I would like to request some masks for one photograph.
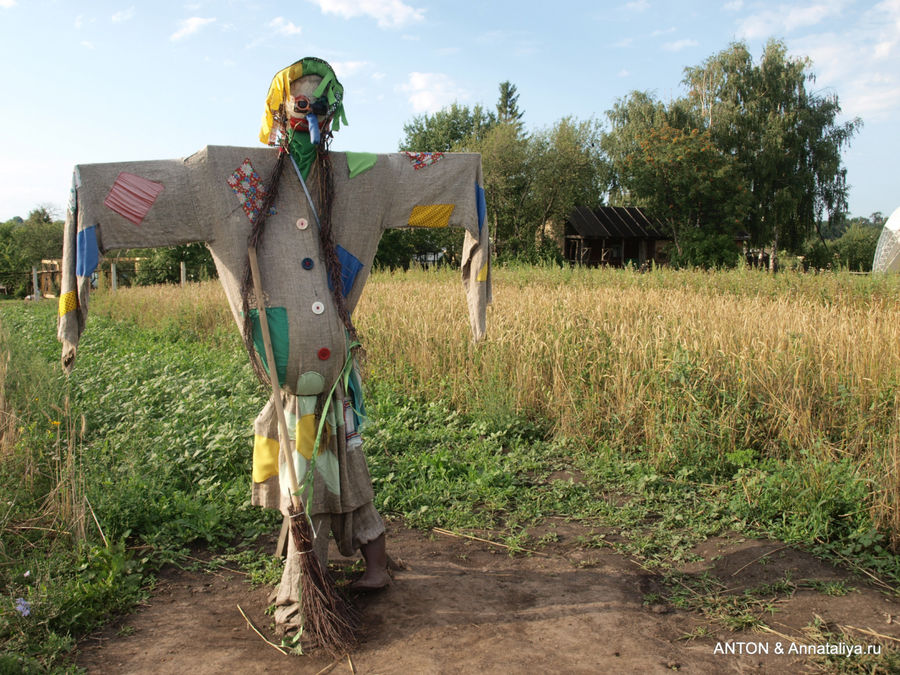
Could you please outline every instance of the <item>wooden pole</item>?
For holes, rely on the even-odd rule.
[[[42,298],[42,294],[39,286],[37,269],[33,265],[32,270],[33,296],[34,300],[38,300]]]
[[[261,330],[268,367],[274,405],[278,422],[280,441],[280,453],[283,457],[287,466],[291,497],[294,508],[299,511],[301,507],[300,499],[297,493],[299,489],[296,473],[289,448],[289,437],[278,378],[271,338],[268,324],[258,265],[257,253],[255,247],[249,247],[248,255]]]
[[[186,284],[186,265],[183,260],[180,264],[181,287],[184,288]]]
[[[111,289],[113,292],[117,290],[117,267],[115,262],[111,262]]]

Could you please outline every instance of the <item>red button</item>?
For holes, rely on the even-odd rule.
[[[329,359],[331,354],[330,350],[327,348],[321,348],[318,352],[318,358],[323,361]]]

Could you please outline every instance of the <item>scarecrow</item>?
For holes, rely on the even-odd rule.
[[[268,91],[259,139],[269,148],[207,147],[185,159],[76,165],[66,220],[58,331],[64,368],[70,372],[87,315],[91,277],[104,251],[206,242],[236,322],[241,329],[255,373],[272,389],[272,396],[255,421],[252,473],[252,504],[281,510],[293,525],[284,572],[276,599],[276,623],[281,630],[299,629],[314,633],[306,583],[320,583],[324,568],[307,569],[309,559],[327,560],[329,531],[343,556],[360,550],[367,568],[355,587],[365,591],[389,584],[383,522],[373,504],[373,492],[359,432],[366,413],[356,359],[361,347],[352,319],[384,230],[399,227],[464,227],[462,275],[474,340],[485,333],[485,309],[491,298],[489,247],[480,156],[476,154],[406,153],[384,154],[329,152],[332,134],[346,123],[342,87],[329,63],[309,56],[276,73]]]

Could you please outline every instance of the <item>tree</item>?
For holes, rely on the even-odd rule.
[[[882,226],[863,225],[858,223],[853,223],[835,243],[834,248],[837,261],[850,270],[867,272],[871,271],[875,252],[881,232]]]
[[[796,249],[812,231],[824,212],[832,215],[845,210],[847,196],[846,173],[841,162],[841,152],[862,124],[858,118],[839,125],[835,120],[841,111],[837,95],[821,95],[807,90],[807,83],[815,82],[809,59],[788,57],[785,43],[771,39],[766,46],[759,64],[755,64],[745,43],[737,43],[713,56],[700,66],[686,69],[684,82],[689,88],[689,99],[717,148],[736,159],[749,195],[748,208],[744,226],[757,244],[771,244],[774,253],[780,248]]]
[[[621,204],[642,206],[666,224],[667,232],[673,239],[676,251],[671,260],[677,264],[716,266],[735,263],[738,252],[734,237],[742,222],[746,206],[741,179],[735,159],[715,147],[710,131],[697,128],[702,122],[679,100],[667,106],[655,100],[647,93],[633,92],[628,98],[618,101],[607,114],[611,122],[611,130],[602,137],[613,169],[611,196]]]
[[[62,257],[63,233],[64,225],[62,221],[54,220],[50,211],[42,206],[31,211],[21,226],[14,228],[12,233],[13,243],[26,266],[30,267],[38,263],[43,259],[57,259]]]
[[[198,242],[172,247],[139,250],[126,252],[128,257],[133,255],[143,258],[135,273],[135,284],[142,285],[169,283],[179,283],[181,279],[181,263],[184,261],[189,280],[203,280],[216,278],[217,274],[214,261],[206,245]]]
[[[404,137],[399,146],[399,150],[417,152],[447,152],[464,149],[465,144],[483,137],[495,122],[493,116],[484,112],[480,104],[471,109],[454,102],[452,105],[430,115],[425,114],[414,117],[410,122],[404,125]]]
[[[468,143],[468,149],[481,153],[484,176],[484,186],[488,220],[492,225],[493,238],[501,253],[506,246],[518,251],[527,244],[528,216],[525,199],[531,180],[528,174],[528,140],[519,133],[515,125],[498,123],[492,127],[482,139]]]
[[[534,134],[529,141],[529,169],[531,188],[528,201],[530,221],[538,225],[540,239],[544,236],[546,224],[551,223],[560,227],[576,206],[594,207],[600,205],[601,197],[607,182],[608,166],[602,156],[600,145],[600,129],[597,120],[579,121],[569,117],[565,117],[549,128]]]
[[[30,291],[31,277],[30,270],[44,259],[59,259],[62,254],[63,232],[63,221],[54,220],[53,215],[48,207],[38,207],[30,212],[26,220],[16,217],[0,225],[0,284],[18,295],[23,296]]]
[[[522,120],[524,113],[518,109],[518,98],[517,87],[509,81],[500,82],[499,89],[499,98],[496,106],[497,112],[497,120],[499,123],[512,125],[521,133],[523,126]]]

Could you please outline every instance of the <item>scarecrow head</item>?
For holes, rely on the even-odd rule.
[[[260,141],[271,145],[280,145],[284,136],[299,133],[308,134],[313,144],[318,144],[320,135],[329,135],[340,128],[340,123],[347,124],[343,106],[343,87],[337,79],[332,67],[326,61],[312,57],[306,57],[281,70],[275,75],[269,88],[260,133]]]

